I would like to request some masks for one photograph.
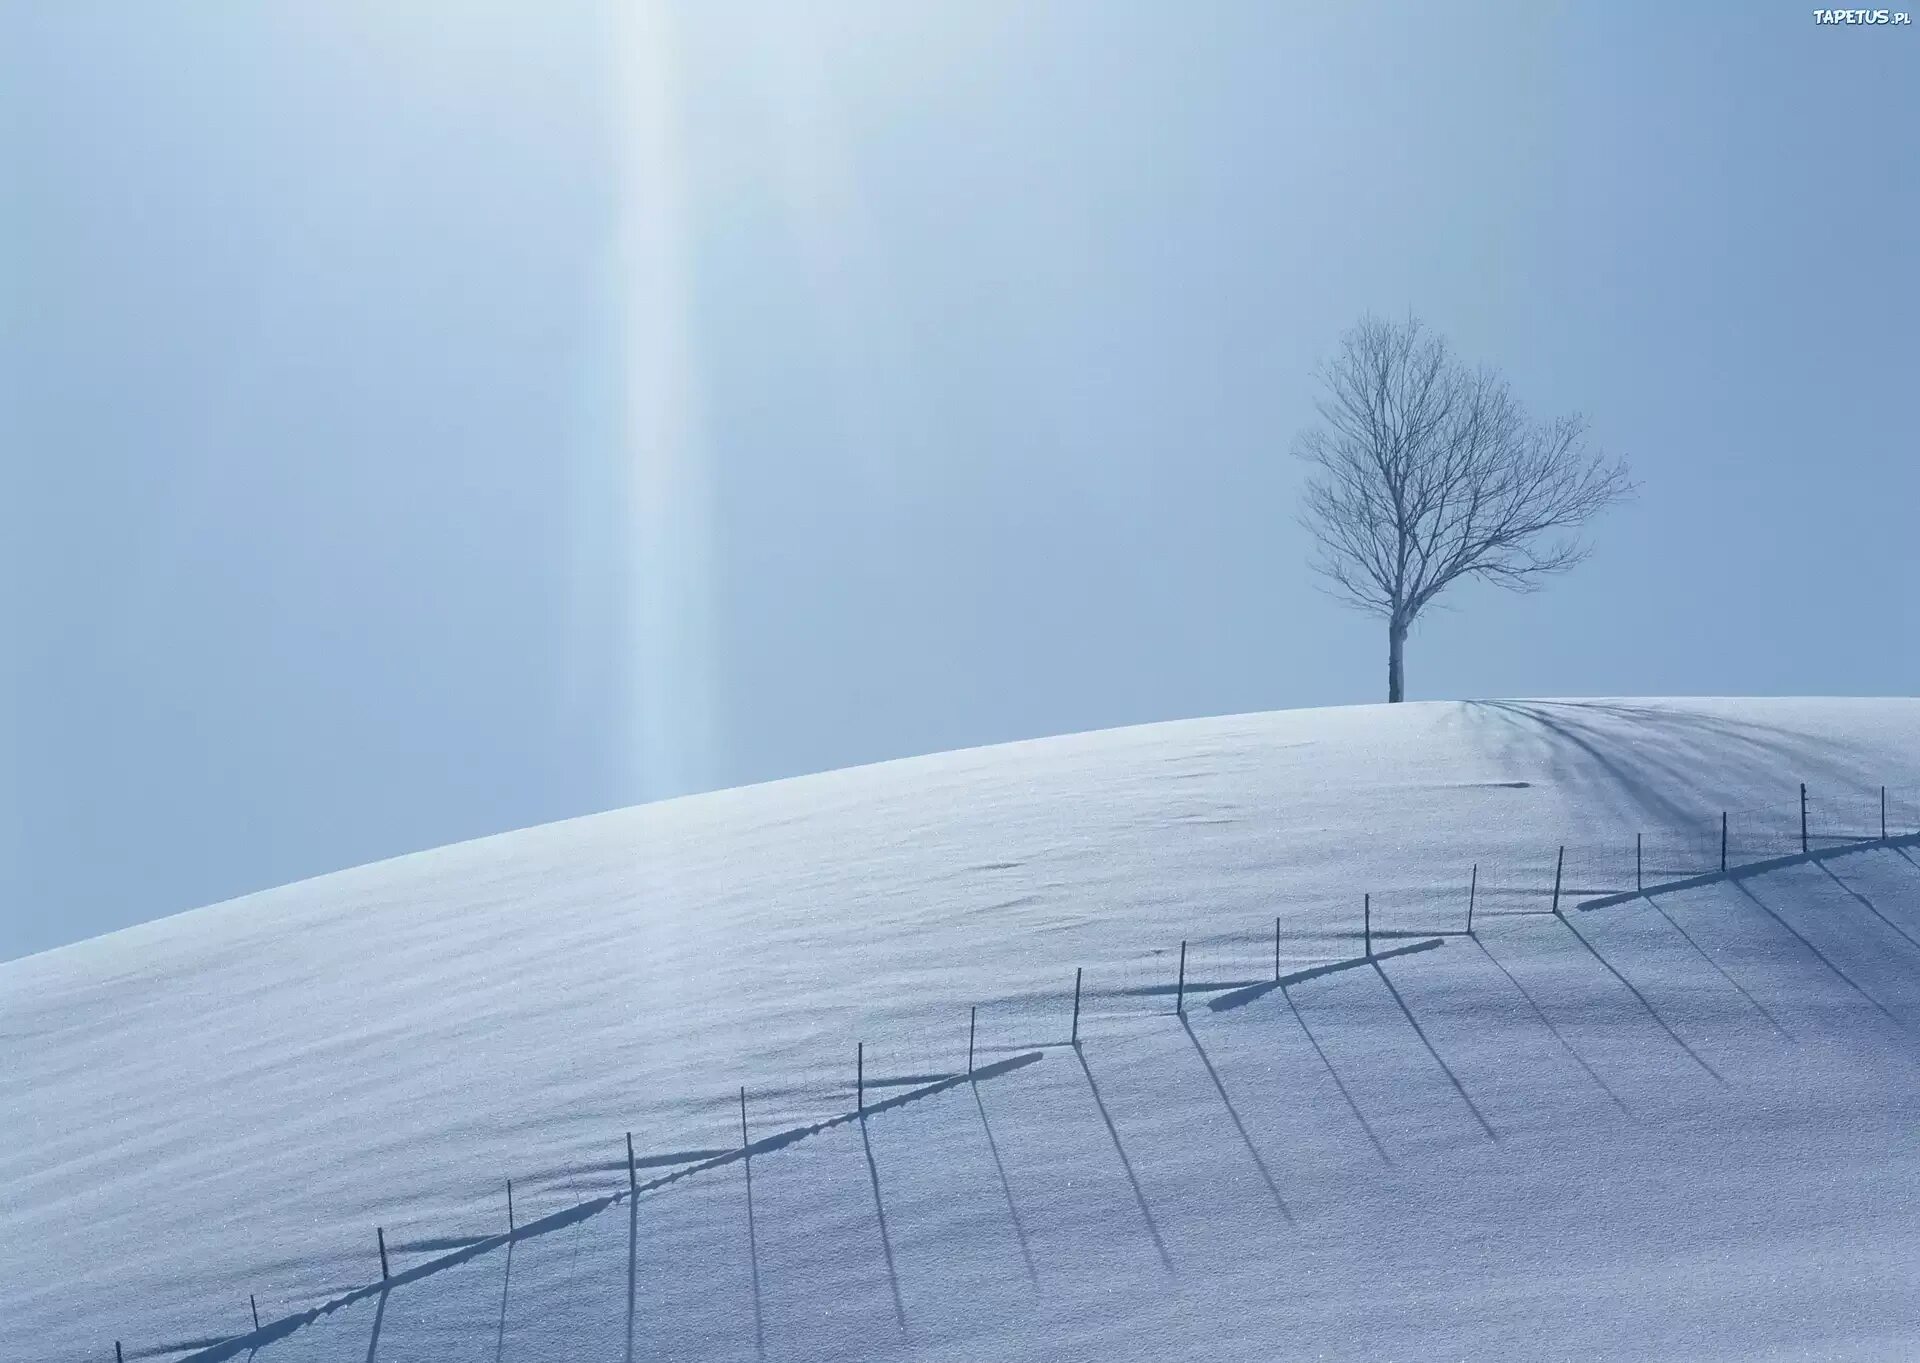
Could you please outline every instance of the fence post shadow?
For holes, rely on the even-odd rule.
[[[1634,1115],[1629,1107],[1570,1042],[1546,1013],[1531,993],[1477,936],[1474,941],[1484,956],[1513,986],[1536,1016],[1560,1045],[1602,1092],[1624,1113],[1630,1117]]]
[[[908,1338],[908,1329],[886,1217],[877,1167],[870,1144],[867,1119],[864,1114],[859,1117],[859,1130],[868,1171],[879,1231],[897,1325],[903,1341]]]
[[[509,1238],[504,1259],[504,1264],[501,1303],[496,1333],[496,1363],[500,1363],[504,1355],[504,1335],[507,1317],[514,1243]],[[630,1239],[629,1260],[628,1306],[628,1358],[631,1359],[632,1321],[633,1307],[632,1264],[633,1246]]]
[[[1091,1095],[1118,1157],[1161,1264],[1168,1273],[1174,1273],[1173,1264],[1110,1114],[1105,1105],[1097,1085],[1086,1062],[1083,1049],[1075,1044],[1073,1050],[1087,1083]]]
[[[1762,1004],[1704,949],[1686,928],[1660,905],[1653,894],[1647,894],[1642,897],[1687,943],[1694,952],[1711,967],[1754,1008],[1782,1038],[1797,1045],[1796,1040]]]
[[[1769,905],[1762,901],[1747,887],[1742,877],[1734,876],[1731,881],[1735,888],[1783,929],[1833,974],[1887,1019],[1904,1030],[1906,1025],[1880,1001],[1843,970]]]
[[[977,1082],[969,1084],[975,1102],[987,1144],[1003,1193],[1010,1221],[1014,1230],[1030,1287],[1034,1291],[1038,1291],[1038,1278],[1027,1235],[1012,1194],[1009,1180],[984,1105]]]
[[[1490,1141],[1498,1143],[1498,1134],[1469,1094],[1451,1067],[1440,1054],[1409,1008],[1379,961],[1375,960],[1370,963],[1412,1029],[1435,1063],[1439,1067],[1477,1123]]]
[[[1727,1081],[1684,1040],[1646,998],[1642,992],[1602,955],[1574,925],[1567,915],[1555,915],[1590,955],[1632,995],[1646,1013],[1675,1044],[1697,1065],[1718,1083],[1724,1085]]]
[[[1280,990],[1289,1010],[1332,1080],[1345,1103],[1382,1163],[1391,1167],[1394,1162],[1316,1036],[1305,1020],[1286,985],[1282,983]]]
[[[1896,933],[1911,946],[1920,949],[1920,942],[1886,915],[1868,898],[1854,889],[1839,877],[1822,859],[1814,863],[1844,892],[1872,914],[1889,929]]]
[[[1274,1179],[1264,1159],[1253,1142],[1216,1069],[1188,1019],[1183,1016],[1180,1022],[1200,1059],[1235,1129],[1253,1161],[1277,1208],[1289,1224],[1295,1224],[1296,1218]]]
[[[1827,856],[1879,845],[1886,847],[1910,866],[1920,867],[1906,849],[1920,838],[1920,832],[1888,834],[1886,787],[1879,789],[1879,837],[1854,838],[1851,832],[1810,834],[1808,789],[1803,782],[1799,788],[1798,856],[1765,857],[1744,866],[1729,864],[1727,812],[1722,811],[1720,823],[1720,874],[1792,936],[1839,979],[1896,1025],[1907,1027],[1897,1015],[1850,976],[1779,913],[1762,901],[1743,882],[1743,872],[1752,874],[1794,861],[1811,860],[1850,896],[1915,949],[1920,951],[1920,939],[1882,912],[1872,900],[1855,890],[1824,861]],[[464,1253],[412,1269],[392,1272],[386,1260],[389,1249],[397,1255],[417,1252],[431,1242],[443,1248],[461,1243],[454,1240],[385,1244],[383,1228],[377,1227],[377,1243],[381,1260],[382,1280],[368,1288],[357,1289],[323,1308],[326,1312],[351,1300],[377,1293],[378,1299],[368,1353],[370,1363],[375,1357],[383,1325],[384,1309],[392,1289],[472,1256]],[[1434,1044],[1380,963],[1396,952],[1374,953],[1369,895],[1363,896],[1364,962],[1377,973],[1411,1027],[1491,1140],[1499,1141],[1497,1133]],[[1795,1039],[1757,999],[1718,963],[1667,909],[1655,901],[1652,892],[1670,890],[1676,886],[1644,886],[1640,834],[1635,835],[1635,894],[1599,896],[1607,904],[1641,897],[1677,932],[1694,954],[1700,956],[1784,1038],[1793,1043]],[[1621,970],[1615,967],[1560,909],[1565,845],[1556,858],[1553,914],[1563,922],[1589,954],[1632,994],[1641,1007],[1700,1068],[1722,1085],[1728,1081],[1686,1041]],[[815,1131],[845,1120],[859,1120],[897,1315],[904,1338],[906,1321],[892,1254],[875,1161],[865,1119],[902,1101],[893,1098],[869,1108],[864,1102],[863,1042],[856,1051],[856,1109],[850,1118],[838,1118],[816,1125]],[[1183,939],[1175,992],[1175,1011],[1208,1072],[1214,1086],[1282,1212],[1291,1221],[1293,1217],[1234,1106],[1214,1065],[1184,1012],[1186,945]],[[1173,1267],[1122,1143],[1081,1050],[1077,1034],[1079,1003],[1079,974],[1077,970],[1073,1017],[1069,1039],[1163,1262],[1170,1272]],[[1280,973],[1280,919],[1274,919],[1274,984],[1267,987],[1278,987],[1301,1028],[1383,1162],[1393,1163],[1294,1001]],[[1529,1006],[1573,1058],[1624,1112],[1629,1110],[1558,1029],[1533,997],[1474,933],[1474,913],[1477,894],[1477,862],[1471,873],[1466,935],[1474,937],[1476,945],[1525,998]],[[541,1235],[563,1223],[550,1218],[537,1218],[534,1226],[515,1226],[512,1181],[507,1182],[508,1234],[500,1237],[476,1237],[468,1247],[480,1252],[506,1244],[500,1319],[496,1343],[496,1357],[502,1355],[514,1244],[522,1232]],[[973,1073],[975,1010],[970,1010],[967,1072],[963,1077],[973,1082],[973,1094],[999,1175],[1031,1283],[1038,1281],[1028,1244]],[[629,1132],[626,1153],[630,1223],[627,1346],[628,1357],[633,1353],[637,1240],[637,1192],[643,1190],[637,1181],[635,1156]],[[753,1259],[757,1352],[765,1356],[752,1189],[751,1148],[743,1133],[743,1147],[738,1156],[744,1163],[750,1253]],[[257,1312],[257,1303],[250,1300],[254,1328],[251,1337],[268,1336],[251,1344],[254,1350],[296,1326],[293,1315],[262,1328]],[[1777,806],[1753,846],[1777,849],[1781,843]],[[621,1196],[580,1204],[574,1211],[588,1216]],[[1849,831],[1858,825],[1850,817],[1825,825]],[[223,1346],[249,1347],[245,1342],[222,1341]],[[1707,852],[1696,835],[1692,843],[1697,851]],[[1838,845],[1814,848],[1814,841],[1834,842]],[[230,1356],[217,1349],[204,1356]],[[1568,898],[1578,897],[1579,890],[1567,889]],[[876,1079],[876,1085],[904,1081]],[[1385,930],[1381,936],[1404,935]],[[1823,799],[1823,811],[1833,807]],[[711,1167],[713,1161],[706,1161],[700,1167]],[[313,1313],[302,1313],[310,1322]],[[1598,903],[1580,908],[1604,906]],[[577,1214],[565,1220],[581,1219]]]

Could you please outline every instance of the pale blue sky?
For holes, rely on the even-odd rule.
[[[1595,559],[1536,599],[1466,591],[1413,635],[1409,695],[1900,693],[1916,676],[1914,399],[1920,305],[1920,31],[1816,27],[1806,5],[1378,5],[969,1],[944,4],[172,3],[0,0],[0,439],[5,476],[0,958],[364,860],[644,799],[975,743],[1200,714],[1379,699],[1383,630],[1317,595],[1305,572],[1289,440],[1309,415],[1312,367],[1363,309],[1417,312],[1545,411],[1584,409],[1600,442],[1632,457],[1644,494],[1601,526]]]

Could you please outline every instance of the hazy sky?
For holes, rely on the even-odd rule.
[[[1306,574],[1289,440],[1310,415],[1312,368],[1363,309],[1418,313],[1544,411],[1585,410],[1600,443],[1633,458],[1643,496],[1602,524],[1594,560],[1535,599],[1468,590],[1412,636],[1409,695],[1901,693],[1920,671],[1915,584],[1920,28],[1817,27],[1805,4],[1333,5],[956,0],[943,4],[248,3],[0,0],[0,602],[0,958],[368,859],[638,800],[963,745],[1173,717],[1381,698],[1384,630],[1317,595]]]

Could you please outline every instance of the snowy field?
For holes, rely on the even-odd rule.
[[[1920,1049],[1920,839],[1854,848],[1886,784],[1894,833],[1918,826],[1920,702],[1901,699],[1442,703],[1288,712],[1144,727],[941,755],[620,811],[359,868],[1,965],[0,1359],[234,1358],[266,1360],[1024,1358],[1906,1357],[1920,1350]],[[1711,857],[1723,808],[1736,864],[1798,839],[1798,783],[1807,783],[1816,858],[1632,897],[1634,834],[1647,834],[1652,881]],[[1563,915],[1547,913],[1559,845],[1568,846]],[[1086,968],[1078,1048],[1069,1046],[1074,968]],[[855,1042],[865,1042],[866,1120],[855,1111]],[[1180,941],[1189,941],[1184,1016],[1173,1013]],[[1372,895],[1375,958],[1363,954],[1360,896]],[[969,1007],[978,1005],[975,1079],[965,1078]],[[393,1280],[383,1292],[374,1227],[383,1227]],[[747,1088],[750,1158],[741,1158],[739,1088]],[[505,1238],[505,1179],[513,1178],[517,1234]]]

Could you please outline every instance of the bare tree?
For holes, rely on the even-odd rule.
[[[1316,405],[1322,423],[1299,436],[1294,453],[1316,467],[1307,485],[1301,521],[1318,545],[1313,565],[1336,598],[1388,621],[1388,701],[1404,699],[1403,653],[1408,629],[1436,596],[1460,578],[1476,577],[1522,593],[1538,589],[1543,578],[1579,564],[1590,550],[1572,533],[1601,510],[1633,493],[1626,464],[1588,451],[1583,418],[1576,415],[1532,423],[1502,378],[1488,369],[1469,369],[1415,319],[1400,324],[1366,316],[1344,336],[1339,354],[1320,371],[1326,392]]]

